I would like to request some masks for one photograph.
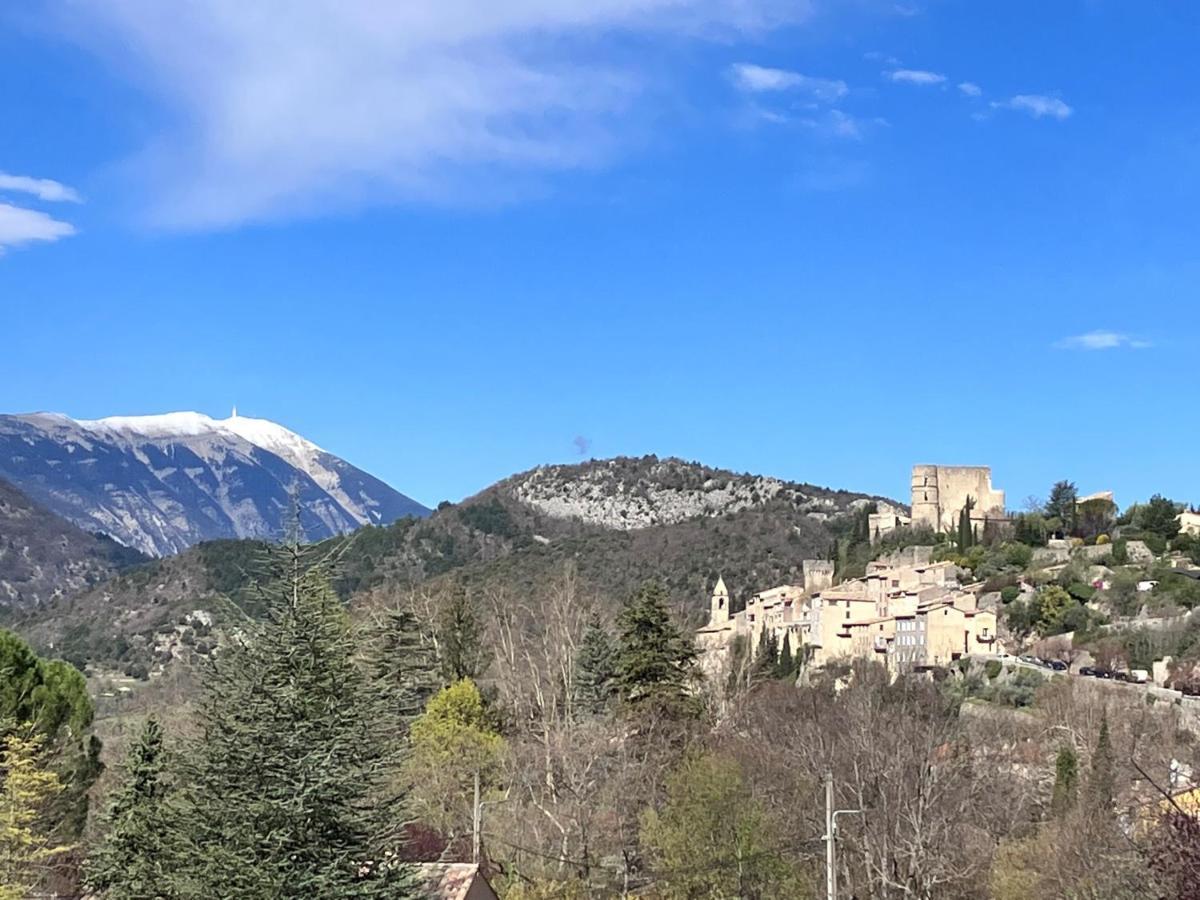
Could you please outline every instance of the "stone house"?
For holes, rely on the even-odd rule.
[[[755,652],[764,632],[770,629],[781,646],[786,635],[793,652],[804,652],[809,665],[820,666],[841,658],[875,658],[897,671],[928,665],[944,665],[964,655],[991,651],[996,635],[996,613],[979,609],[975,592],[959,587],[956,566],[949,562],[930,563],[931,547],[911,547],[869,564],[865,577],[827,587],[824,568],[805,565],[805,585],[783,585],[754,595],[741,613],[729,613],[729,592],[722,578],[718,581],[710,602],[710,622],[697,632],[696,639],[704,668],[711,674],[725,670],[735,638],[743,636],[751,653]]]

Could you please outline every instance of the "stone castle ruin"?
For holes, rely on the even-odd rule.
[[[973,503],[970,516],[972,524],[982,528],[987,522],[1006,519],[1004,491],[992,488],[990,466],[961,466],[915,465],[912,470],[911,521],[913,527],[928,527],[936,532],[952,533],[958,526],[959,515],[970,499]]]

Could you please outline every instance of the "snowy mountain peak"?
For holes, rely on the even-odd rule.
[[[293,452],[322,452],[318,446],[273,421],[239,416],[235,411],[229,418],[220,421],[202,413],[188,411],[139,416],[115,416],[92,420],[73,420],[61,414],[43,414],[65,422],[73,422],[86,431],[154,438],[191,437],[217,433],[235,434],[256,446],[273,451],[286,448]]]
[[[313,541],[368,524],[384,525],[404,516],[428,514],[424,507],[296,433],[272,421],[241,416],[235,411],[228,419],[216,419],[196,411],[77,420],[55,413],[0,417],[0,476],[82,528],[102,531],[131,546],[158,555],[177,551],[198,541],[222,537],[281,537],[293,494],[299,498],[303,534]]]

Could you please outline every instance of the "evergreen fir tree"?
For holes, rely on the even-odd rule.
[[[617,689],[622,699],[632,708],[652,708],[663,712],[688,714],[696,712],[698,707],[691,690],[694,679],[697,653],[690,639],[671,621],[662,587],[652,582],[645,586],[626,603],[618,618],[619,636],[615,664]]]
[[[616,649],[612,639],[602,625],[598,616],[594,614],[582,637],[575,664],[575,674],[574,678],[576,711],[581,714],[598,715],[604,712],[614,693],[616,674]]]
[[[792,677],[795,673],[795,661],[792,653],[790,639],[790,633],[785,633],[780,653],[777,669],[777,677],[785,679]]]
[[[188,745],[181,772],[180,849],[175,891],[186,897],[242,897],[400,898],[419,896],[411,869],[390,861],[401,839],[404,798],[396,793],[403,744],[387,732],[389,716],[359,659],[344,609],[330,586],[324,565],[312,563],[304,549],[294,545],[276,549],[269,558],[272,579],[264,590],[270,608],[267,621],[249,628],[244,640],[219,656],[206,679],[197,712],[200,735]]]
[[[382,614],[368,635],[370,673],[384,696],[384,701],[394,712],[400,728],[405,732],[412,721],[424,711],[427,702],[441,687],[438,676],[438,664],[431,640],[424,635],[415,616],[406,610],[391,610]]]
[[[151,900],[175,896],[170,887],[171,874],[177,861],[172,842],[173,833],[162,726],[152,717],[145,722],[136,742],[129,750],[124,765],[123,778],[102,817],[102,839],[87,860],[84,877],[89,890],[102,894],[106,900]]]
[[[1092,756],[1091,769],[1088,786],[1089,801],[1097,810],[1109,813],[1113,810],[1115,798],[1115,757],[1111,742],[1107,720],[1106,710],[1103,715],[1095,749]]]
[[[482,627],[475,608],[463,585],[456,585],[439,615],[438,628],[439,653],[443,678],[446,683],[451,683],[464,679],[478,680],[484,668]]]
[[[1060,816],[1073,806],[1078,779],[1078,758],[1073,748],[1065,744],[1058,752],[1055,765],[1055,779],[1051,803],[1051,809],[1054,814]]]

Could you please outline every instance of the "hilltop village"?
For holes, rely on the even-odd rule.
[[[706,673],[716,675],[769,648],[802,668],[818,669],[836,661],[875,660],[892,675],[941,669],[971,658],[1004,658],[1022,652],[1046,667],[1147,681],[1192,695],[1200,686],[1200,667],[1194,660],[1192,613],[1200,588],[1200,564],[1195,560],[1200,514],[1158,498],[1119,517],[1110,491],[1078,496],[1070,482],[1061,482],[1046,510],[1023,513],[1006,512],[1005,493],[992,485],[990,467],[919,465],[912,468],[911,505],[907,510],[881,501],[860,510],[870,549],[863,571],[842,577],[835,559],[805,559],[800,580],[753,593],[739,610],[724,578],[718,577],[710,599],[708,621],[694,636]]]
[[[803,562],[803,583],[782,585],[754,594],[740,611],[733,613],[728,585],[719,577],[711,597],[709,622],[697,632],[696,641],[707,671],[717,672],[727,667],[738,640],[755,649],[766,644],[792,652],[814,668],[836,659],[877,659],[897,674],[928,666],[944,666],[971,654],[994,652],[997,636],[997,611],[979,605],[983,582],[960,584],[961,568],[951,561],[933,561],[934,546],[909,546],[869,562],[865,576],[836,583],[834,561],[810,559]],[[868,529],[876,541],[902,528],[922,528],[931,532],[953,530],[964,511],[974,531],[1005,520],[1004,491],[992,489],[990,468],[918,465],[913,468],[911,517],[892,507],[868,513]]]

